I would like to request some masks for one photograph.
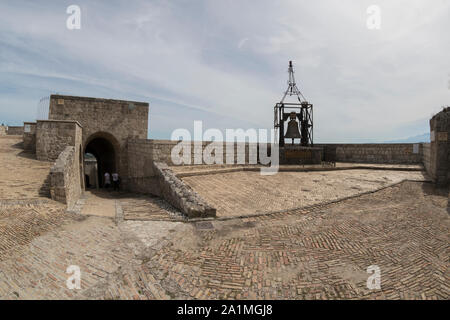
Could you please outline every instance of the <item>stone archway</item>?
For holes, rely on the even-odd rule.
[[[103,177],[106,172],[111,173],[119,171],[119,156],[120,148],[119,144],[117,140],[112,134],[105,132],[98,132],[91,135],[86,141],[83,155],[88,154],[92,154],[96,158],[97,162],[97,179],[99,187],[103,187]]]

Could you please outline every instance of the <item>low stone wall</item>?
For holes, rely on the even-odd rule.
[[[208,205],[195,191],[176,176],[165,163],[159,162],[153,162],[153,169],[158,179],[161,192],[163,198],[175,207],[179,209],[190,218],[203,217],[216,217],[216,209]]]
[[[7,135],[7,127],[2,125],[0,127],[0,136],[4,136]]]
[[[38,120],[36,126],[36,155],[38,160],[45,161],[55,161],[63,150],[68,146],[72,146],[81,145],[82,133],[81,125],[76,121],[43,120]]]
[[[422,163],[422,144],[414,144],[409,144],[316,144],[315,146],[324,148],[324,155],[328,155],[330,157],[334,157],[337,162],[371,163],[380,164],[415,164]]]
[[[72,208],[80,197],[82,192],[82,183],[80,173],[80,166],[79,157],[74,146],[67,146],[57,159],[50,171],[50,193],[53,200],[66,204],[68,209]]]
[[[23,140],[23,144],[24,150],[34,153],[36,152],[36,123],[32,122],[25,122],[24,125]]]
[[[24,127],[22,126],[8,126],[7,129],[7,135],[22,135],[23,133]]]

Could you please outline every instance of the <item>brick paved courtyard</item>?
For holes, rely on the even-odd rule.
[[[429,184],[407,182],[375,193],[333,204],[262,217],[213,222],[214,229],[201,230],[192,227],[189,238],[183,233],[179,239],[182,243],[175,241],[154,255],[144,267],[163,283],[170,284],[176,289],[169,293],[179,298],[242,298],[305,299],[366,298],[409,299],[414,298],[449,299],[449,207],[448,192],[435,192]],[[378,265],[381,270],[381,290],[367,290],[366,283],[368,276],[365,269],[371,265]]]
[[[2,144],[3,164],[0,168],[3,192],[0,198],[0,299],[233,299],[237,298],[248,299],[450,299],[449,252],[450,205],[448,190],[435,190],[430,183],[407,181],[381,190],[334,203],[311,202],[309,207],[273,214],[224,220],[188,222],[172,219],[173,209],[157,198],[122,194],[96,195],[105,199],[106,214],[95,215],[66,213],[62,205],[40,195],[38,191],[46,176],[45,170],[28,180],[30,190],[22,193],[16,182],[24,179],[6,175],[16,157],[23,161],[22,174],[43,164],[31,158],[23,157],[12,147],[14,140]],[[385,185],[386,176],[391,184],[415,174],[418,180],[424,179],[419,172],[365,172],[353,184],[371,192]],[[81,270],[81,290],[69,290],[66,286],[68,265],[78,265]],[[368,290],[365,284],[369,275],[366,270],[369,265],[378,265],[381,271],[381,290]],[[118,222],[110,211],[117,208],[116,203],[121,207],[124,219]],[[238,173],[234,173],[229,185],[240,183]],[[336,173],[336,179],[346,186],[347,181]],[[294,179],[286,172],[282,180]],[[321,193],[312,188],[312,192],[319,198]],[[316,179],[304,172],[312,180],[321,178],[319,172]],[[215,176],[219,180],[231,175]],[[245,208],[255,208],[254,203]]]
[[[436,191],[428,183],[406,182],[378,192],[328,205],[258,217],[198,223],[188,223],[164,221],[125,221],[117,226],[109,218],[89,217],[79,221],[71,217],[63,224],[18,244],[13,252],[6,249],[4,244],[13,241],[21,228],[11,229],[1,235],[0,298],[95,298],[152,299],[159,298],[330,299],[338,298],[449,299],[449,212],[448,193]],[[82,291],[70,291],[65,288],[65,268],[70,264],[80,265],[83,274]],[[381,268],[381,290],[368,291],[366,267],[376,264]],[[1,220],[2,226],[20,218],[23,213],[12,212]]]

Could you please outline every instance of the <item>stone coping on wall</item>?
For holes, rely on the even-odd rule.
[[[328,145],[335,146],[375,146],[373,147],[380,146],[408,146],[416,144],[422,144],[428,142],[412,142],[410,143],[316,143],[311,147],[320,147]],[[184,140],[175,140],[153,139],[135,139],[139,140],[152,142],[158,144],[176,144]],[[258,144],[254,142],[228,141],[219,141],[217,142],[240,144],[240,143],[251,144]],[[215,141],[197,140],[188,140],[185,142],[198,143],[210,143]],[[286,146],[291,144],[285,143]]]
[[[313,145],[316,146],[328,146],[326,145],[335,146],[353,146],[357,147],[366,146],[371,146],[375,147],[380,146],[384,147],[391,146],[408,146],[416,144],[422,144],[427,142],[411,142],[409,143],[317,143]]]
[[[80,124],[81,123],[75,120],[37,120],[36,123],[44,122],[48,122],[63,123],[72,123],[76,124],[81,128],[83,128],[84,127]]]
[[[107,103],[120,104],[132,103],[137,105],[138,106],[143,106],[148,107],[150,103],[146,102],[142,102],[127,100],[106,99],[105,98],[85,97],[76,96],[64,95],[53,94],[49,97],[52,99],[65,99],[70,100],[87,101],[91,101]]]
[[[370,170],[381,170],[404,171],[423,171],[424,169],[422,165],[389,164],[378,164],[356,163],[338,163],[334,166],[333,166],[326,163],[318,165],[279,165],[279,172],[296,172],[319,171],[353,170],[363,169]],[[169,166],[176,176],[180,178],[192,176],[228,173],[242,171],[260,171],[263,166],[259,165],[184,165],[180,166]]]
[[[188,142],[192,144],[196,143],[199,144],[209,144],[215,141],[205,141],[195,140],[197,141],[191,140],[184,141],[182,140],[171,140],[151,139],[133,139],[134,142],[138,142],[145,143],[145,142],[150,143],[148,142],[155,144],[168,144],[175,145],[181,142]],[[258,143],[250,142],[244,142],[220,141],[216,141],[225,144],[233,144],[237,145],[241,144],[250,145],[258,145]]]

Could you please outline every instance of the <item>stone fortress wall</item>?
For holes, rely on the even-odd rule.
[[[68,146],[76,146],[80,139],[82,128],[79,122],[75,121],[45,120],[38,120],[36,127],[36,155],[38,160],[45,161],[55,161],[58,157],[65,149]]]
[[[429,174],[435,183],[440,186],[445,186],[449,184],[450,178],[450,107],[446,107],[440,112],[433,116],[430,120],[430,157]]]
[[[105,138],[114,146],[116,157],[117,170],[122,179],[123,186],[128,185],[128,174],[127,143],[129,139],[147,139],[148,131],[148,118],[149,104],[142,102],[69,96],[57,95],[50,95],[49,120],[75,120],[79,122],[83,128],[82,143],[84,149],[89,142],[96,138]]]

